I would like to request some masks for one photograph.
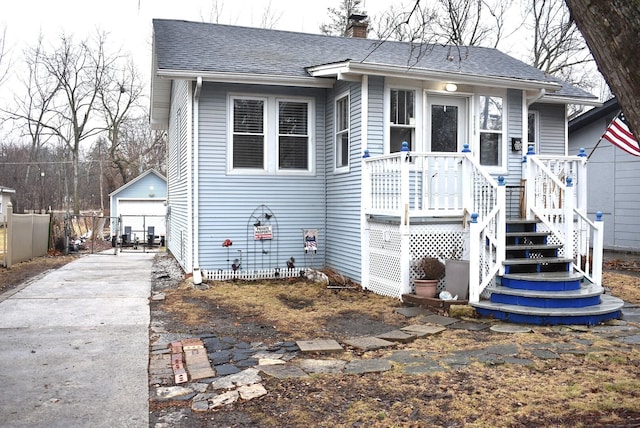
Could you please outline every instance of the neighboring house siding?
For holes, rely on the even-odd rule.
[[[362,113],[361,102],[362,98],[361,83],[357,82],[338,82],[333,91],[329,91],[327,99],[327,112],[326,116],[327,132],[327,227],[326,231],[327,247],[327,265],[358,282],[361,274],[360,263],[361,259],[360,248],[360,219],[361,201],[360,192],[362,141]],[[350,106],[350,143],[349,160],[350,166],[348,172],[336,172],[333,167],[335,163],[334,115],[335,99],[345,92],[349,92]]]
[[[588,178],[588,215],[591,220],[595,219],[595,213],[600,210],[603,214],[604,228],[604,249],[627,251],[640,251],[640,222],[638,216],[640,209],[640,192],[637,185],[640,180],[640,158],[628,154],[605,140],[600,143],[594,152],[594,148],[615,113],[611,113],[570,134],[569,141],[569,154],[577,154],[580,148],[584,148],[587,155],[592,154],[587,164]]]
[[[540,131],[539,154],[544,155],[556,155],[565,156],[566,126],[565,105],[561,104],[549,104],[535,103],[529,109],[538,111],[540,120],[539,133]]]
[[[191,233],[189,229],[189,213],[188,204],[189,200],[188,171],[191,167],[191,163],[187,155],[190,144],[188,140],[191,119],[189,115],[190,108],[189,103],[189,91],[191,84],[187,81],[176,80],[173,84],[172,93],[171,111],[168,135],[169,141],[168,159],[167,196],[170,212],[168,226],[167,248],[173,254],[185,271],[191,272]]]
[[[296,267],[322,267],[325,262],[326,237],[325,222],[325,155],[324,151],[325,131],[325,100],[323,91],[311,89],[204,83],[200,97],[199,116],[199,265],[204,270],[227,269],[235,258],[242,256],[243,269],[286,267],[286,261],[291,257],[296,258]],[[314,98],[315,142],[315,174],[292,175],[278,174],[250,174],[227,171],[228,129],[228,104],[229,94],[241,94],[261,96],[305,97]],[[264,204],[276,216],[270,220],[276,234],[271,241],[253,241],[253,213]],[[320,236],[317,256],[304,255],[302,229],[318,229]],[[228,252],[221,244],[229,238],[233,243]],[[278,230],[275,230],[276,219]]]

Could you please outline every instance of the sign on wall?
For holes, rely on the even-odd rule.
[[[261,225],[257,226],[254,226],[254,240],[268,240],[273,239],[273,235],[272,226],[270,225]]]
[[[318,229],[303,229],[304,241],[304,249],[305,253],[311,252],[316,253],[318,246]]]

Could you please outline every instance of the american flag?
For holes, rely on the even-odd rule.
[[[625,151],[635,156],[640,156],[640,146],[638,142],[631,132],[627,124],[623,113],[621,111],[616,118],[611,123],[605,132],[603,138]]]

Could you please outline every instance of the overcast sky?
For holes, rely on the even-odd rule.
[[[55,43],[60,33],[72,34],[79,40],[87,37],[97,28],[109,33],[108,40],[124,51],[134,53],[142,74],[150,72],[150,56],[151,22],[153,18],[181,19],[195,21],[210,20],[213,0],[31,0],[4,0],[0,14],[0,28],[6,27],[6,45],[13,62],[21,62],[23,47],[35,45],[40,33]],[[338,7],[339,0],[324,0],[310,1],[288,0],[216,0],[222,11],[219,23],[248,26],[260,26],[265,10],[269,5],[275,29],[317,33],[320,24],[327,21],[327,7]],[[371,15],[388,8],[391,0],[365,0],[366,11]]]

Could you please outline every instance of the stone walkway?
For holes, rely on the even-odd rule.
[[[151,399],[159,401],[179,400],[190,401],[191,409],[197,412],[209,411],[237,401],[246,401],[260,397],[268,393],[262,383],[263,375],[281,379],[303,377],[319,374],[357,374],[386,372],[397,366],[404,374],[419,374],[461,369],[475,362],[493,365],[503,364],[532,365],[534,361],[520,354],[519,346],[515,343],[490,345],[480,349],[455,351],[447,353],[397,349],[402,344],[437,334],[448,329],[459,329],[471,331],[489,330],[497,334],[514,334],[532,331],[528,326],[491,322],[478,322],[445,317],[417,307],[397,308],[398,313],[410,319],[413,323],[401,329],[392,329],[380,335],[345,339],[342,344],[330,339],[315,339],[277,343],[270,345],[238,341],[230,337],[221,337],[214,334],[153,345],[151,351],[149,372],[152,389]],[[623,310],[625,321],[616,321],[594,327],[576,326],[552,327],[556,331],[588,331],[605,336],[620,344],[621,351],[640,346],[640,328],[630,325],[627,321],[640,322],[640,307],[627,305]],[[538,359],[549,360],[568,354],[584,355],[594,350],[589,348],[593,343],[587,339],[577,338],[570,343],[530,343],[521,345],[526,352]],[[365,353],[388,348],[389,354],[383,358],[367,358]],[[347,360],[339,359],[342,353],[351,349],[363,357]]]

